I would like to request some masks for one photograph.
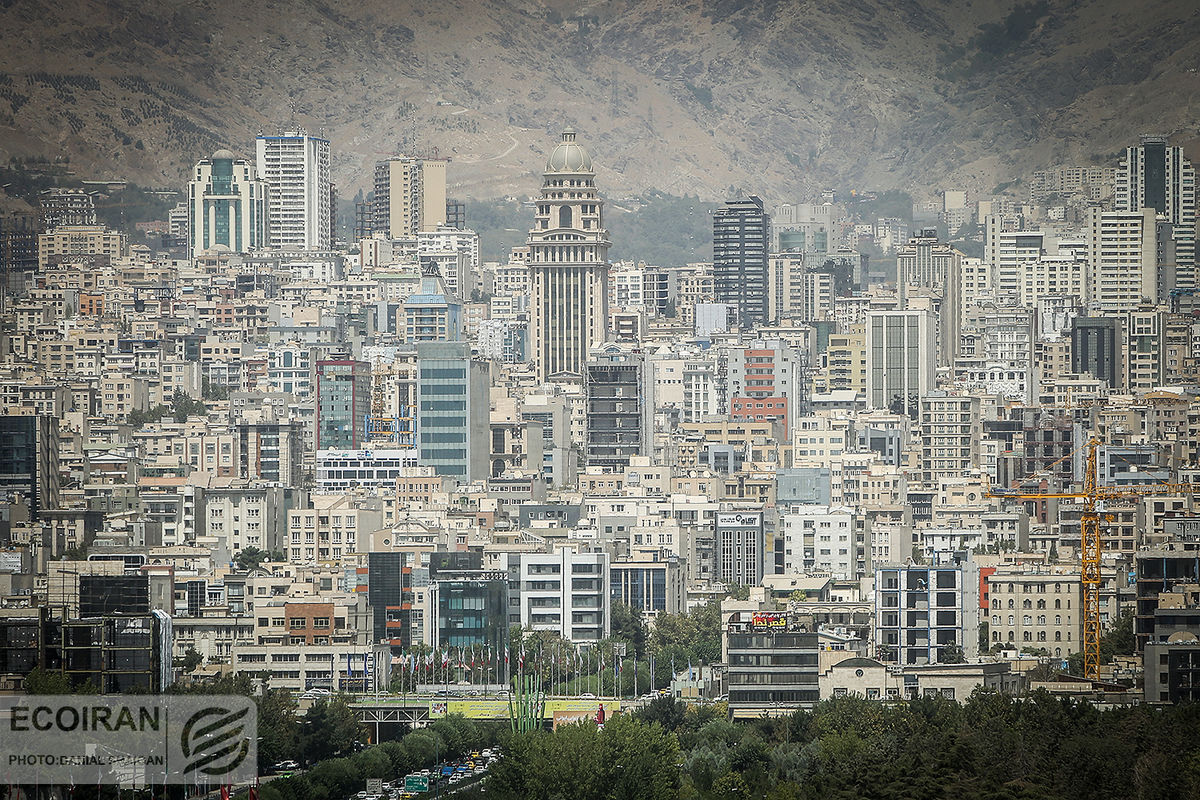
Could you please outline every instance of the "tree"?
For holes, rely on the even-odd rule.
[[[244,571],[251,571],[257,569],[263,562],[272,560],[271,554],[254,546],[250,546],[241,550],[235,557],[234,561],[237,568]]]
[[[661,725],[667,731],[675,731],[682,726],[687,714],[687,706],[683,701],[667,696],[658,696],[638,712],[637,717],[644,722]]]
[[[24,681],[26,694],[36,695],[73,694],[74,690],[70,682],[64,674],[60,672],[46,670],[38,666],[27,674]]]
[[[202,398],[205,400],[212,400],[216,401],[223,400],[227,400],[229,395],[228,388],[219,384],[215,384],[206,379],[202,380]]]
[[[618,601],[611,604],[611,638],[622,641],[631,647],[636,658],[642,658],[645,653],[648,636],[647,625],[640,609],[636,609],[628,604]]]
[[[183,423],[191,416],[207,416],[207,409],[203,401],[194,400],[181,390],[176,390],[171,399],[171,409],[175,423]]]
[[[310,764],[320,761],[349,754],[366,739],[366,732],[343,697],[320,698],[309,710],[300,725],[299,736],[300,752],[304,761]]]
[[[966,663],[966,658],[962,647],[955,645],[950,645],[942,648],[941,655],[938,659],[939,663],[948,664],[957,664]]]
[[[203,656],[193,647],[189,647],[187,651],[181,656],[174,660],[174,666],[184,674],[189,674],[195,671],[195,669],[203,663]]]
[[[258,729],[261,737],[258,748],[258,759],[260,767],[267,767],[284,760],[298,760],[300,755],[298,748],[299,736],[299,724],[296,715],[297,704],[291,693],[283,689],[267,689],[258,700]]]

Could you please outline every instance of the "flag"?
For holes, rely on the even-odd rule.
[[[510,664],[509,654],[509,647],[506,643],[504,651],[504,663],[506,667]]]
[[[230,800],[230,793],[231,787],[227,784],[223,784],[220,790],[221,800]]]
[[[258,786],[250,786],[248,792],[248,800],[258,800]]]
[[[450,659],[449,650],[442,652],[442,669],[448,669],[450,663]]]

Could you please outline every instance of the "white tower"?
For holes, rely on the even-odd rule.
[[[329,140],[311,136],[302,130],[271,136],[261,135],[256,139],[258,176],[270,185],[269,224],[272,247],[276,249],[329,250],[332,245],[330,238],[333,209],[331,205],[330,150]]]
[[[528,239],[531,292],[531,357],[540,382],[562,375],[581,379],[591,346],[606,341],[608,313],[607,281],[609,268],[607,254],[610,242],[602,223],[602,201],[596,191],[590,155],[575,140],[575,132],[568,128],[548,159],[534,224]]]

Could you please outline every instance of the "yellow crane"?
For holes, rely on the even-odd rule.
[[[1081,575],[1084,673],[1087,678],[1094,680],[1099,678],[1101,558],[1103,547],[1101,535],[1101,521],[1112,521],[1112,515],[1104,515],[1105,502],[1143,498],[1148,496],[1189,494],[1200,491],[1200,484],[1184,483],[1160,483],[1111,486],[1100,484],[1098,480],[1098,449],[1102,442],[1094,437],[1086,444],[1087,460],[1082,491],[1060,492],[988,491],[988,497],[1024,500],[1069,499],[1082,501],[1084,506],[1081,518]]]

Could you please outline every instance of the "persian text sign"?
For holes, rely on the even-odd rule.
[[[257,774],[257,718],[254,700],[238,696],[152,696],[50,695],[0,697],[0,768],[11,783],[110,784],[232,784],[255,781]]]

